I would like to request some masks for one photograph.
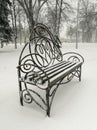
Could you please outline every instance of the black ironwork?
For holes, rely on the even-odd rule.
[[[50,116],[50,111],[54,96],[60,84],[64,84],[69,82],[75,77],[79,78],[79,81],[81,81],[81,66],[84,61],[84,59],[80,54],[72,52],[70,52],[63,54],[61,52],[61,43],[58,37],[53,35],[47,27],[43,24],[39,23],[40,24],[36,24],[34,28],[30,37],[30,41],[24,46],[20,55],[18,66],[18,78],[19,84],[20,102],[22,106],[24,102],[30,104],[34,102],[37,105],[41,108],[46,111],[47,115]]]

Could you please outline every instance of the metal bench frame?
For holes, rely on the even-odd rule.
[[[18,68],[17,66],[18,74],[19,88],[20,102],[22,106],[25,103],[30,104],[34,102],[36,104],[41,108],[47,112],[45,113],[49,116],[50,116],[51,104],[52,106],[53,99],[55,95],[56,91],[61,84],[65,84],[69,82],[74,78],[72,77],[77,77],[81,82],[81,67],[84,61],[84,58],[79,54],[74,52],[70,52],[62,54],[61,49],[61,43],[59,39],[51,33],[49,29],[44,24],[38,23],[34,28],[30,37],[30,41],[27,43],[25,45],[21,52],[19,59]],[[63,60],[77,63],[80,62],[79,66],[77,66],[68,72],[64,74],[64,76],[58,80],[58,78],[54,84],[51,84],[50,80],[46,72],[44,69],[49,67],[57,63],[59,63],[63,61],[65,61]],[[34,77],[37,77],[41,79],[41,76],[37,73],[42,72],[45,76],[47,80],[47,83],[45,87],[43,87],[44,85],[43,83],[39,83]],[[32,79],[27,80],[27,77],[30,75],[28,74],[32,75]],[[43,97],[43,95],[42,92],[45,93]],[[32,81],[33,79],[33,83]]]

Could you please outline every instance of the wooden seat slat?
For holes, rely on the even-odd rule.
[[[57,71],[62,69],[62,68],[66,69],[64,68],[70,67],[68,66],[72,64],[73,63],[69,61],[65,62],[67,61],[60,63],[62,64],[57,64],[58,66],[57,67],[53,65],[53,68],[51,65],[51,69],[49,66],[49,70],[47,67],[44,71],[45,72],[44,74],[42,71],[36,72],[38,73],[38,76],[39,74],[44,81],[45,78],[45,73],[48,75],[48,76],[52,75],[52,74],[57,72]],[[31,79],[30,80],[30,81],[34,79],[37,79],[37,81],[40,80],[39,76],[38,78],[36,74],[36,76],[33,77],[33,74],[31,73],[29,74],[28,74],[27,78]]]
[[[64,67],[69,66],[67,65],[71,64],[71,62],[66,62],[62,64],[58,64],[60,65],[56,67],[55,65],[55,67],[53,66],[54,67],[48,70],[43,71],[46,72],[47,75],[51,75],[49,74],[56,72],[59,68],[59,70]],[[42,74],[38,73],[42,76],[40,77],[44,77],[44,73],[40,73]]]
[[[45,76],[44,72],[48,73],[46,74],[52,73],[53,70],[57,70],[59,68],[60,70],[60,67],[64,65],[65,66],[71,63],[70,62],[70,61],[65,62],[67,61],[62,61],[64,62],[60,62],[56,64],[49,67],[44,68],[46,69],[43,68],[43,71],[37,71],[38,74],[42,76],[40,77],[44,77]],[[30,81],[32,76],[32,80],[33,79],[32,75],[33,76],[32,72],[30,73],[28,73],[28,77],[30,77]],[[38,81],[38,78],[37,77],[37,76],[38,75],[34,76],[34,78],[37,78]]]
[[[60,73],[54,76],[53,75],[53,79],[52,77],[50,81],[52,83],[50,85],[52,86],[53,85],[60,80],[68,75],[72,72],[75,71],[76,68],[77,70],[78,66],[79,68],[82,63],[80,63],[82,62],[78,63],[70,67],[69,67]]]
[[[70,62],[71,61],[62,61],[58,63],[45,68],[43,68],[43,71],[48,72],[54,69],[54,68],[61,67],[59,66],[64,65]],[[37,73],[41,74],[44,73],[40,71]]]
[[[48,80],[49,77],[49,79],[50,79],[59,74],[61,75],[61,72],[63,72],[69,68],[70,68],[76,64],[77,63],[74,63],[70,62],[72,63],[67,66],[63,67],[59,69],[56,69],[58,70],[54,72],[56,73],[51,72],[53,73],[48,74],[48,78],[46,77],[43,77],[43,83]]]

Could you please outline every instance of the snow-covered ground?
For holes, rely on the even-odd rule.
[[[89,44],[83,43],[84,44],[79,44],[79,49],[75,50],[75,44],[72,44],[68,43],[68,44],[64,43],[63,46],[62,50],[63,52],[72,51],[78,52],[85,58],[85,62],[82,68],[82,81],[80,82],[79,83],[77,79],[73,80],[69,83],[60,87],[57,92],[54,99],[55,99],[53,103],[51,112],[51,116],[49,119],[46,115],[45,117],[45,112],[44,112],[40,109],[36,109],[25,105],[24,107],[20,106],[19,100],[18,87],[17,72],[16,68],[18,61],[19,55],[22,48],[22,46],[15,50],[13,46],[9,45],[0,50],[0,130],[97,130],[97,44],[93,44],[93,43]]]

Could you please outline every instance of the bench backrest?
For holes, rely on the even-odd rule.
[[[30,67],[33,66],[33,68],[36,66],[41,67],[45,67],[49,66],[55,62],[57,59],[57,61],[61,61],[62,59],[62,54],[60,49],[61,45],[61,43],[57,36],[53,36],[53,35],[48,28],[48,27],[43,24],[39,23],[37,24],[36,25],[32,31],[30,38],[30,41],[27,43],[26,44],[23,49],[20,55],[19,61],[19,65],[25,64],[24,69],[27,71],[31,69]]]

